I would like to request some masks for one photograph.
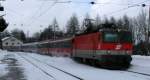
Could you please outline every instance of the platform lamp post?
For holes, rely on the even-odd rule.
[[[1,41],[2,37],[1,31],[2,32],[7,28],[8,24],[8,22],[7,24],[5,20],[2,15],[1,17],[0,15],[0,49],[2,49],[2,39]]]
[[[150,31],[149,30],[150,28],[149,27],[150,27],[150,6],[145,4],[140,5],[140,6],[145,7],[147,6],[149,7],[149,10],[148,10],[149,13],[148,13],[149,17],[148,17],[148,25],[144,34],[145,34],[145,42],[146,42],[145,47],[147,52],[148,52],[145,54],[150,55],[149,52],[150,50],[149,50],[150,48],[149,48],[149,38],[150,36],[149,35],[150,35],[149,33],[150,33]],[[138,6],[139,6],[139,5]]]
[[[148,55],[150,55],[150,29],[149,31],[150,27],[150,5],[149,8],[149,16],[148,27],[147,31],[148,30],[147,32],[147,36],[148,48]]]
[[[8,25],[3,17],[4,16],[6,15],[4,14],[5,15],[0,15],[0,49],[4,48],[2,46],[2,36],[1,32],[2,32],[6,29]],[[6,1],[4,0],[0,0],[0,11],[4,11],[4,7],[1,5],[1,1]]]
[[[149,40],[150,34],[150,29],[149,31],[150,27],[150,6],[145,4],[142,4],[142,7],[148,6],[149,8],[149,9],[148,13],[149,11],[148,16],[149,14],[148,21],[148,26],[146,32],[146,45],[147,55],[150,55],[150,50],[149,50],[150,48],[150,44]]]
[[[148,21],[148,25],[146,33],[146,43],[147,55],[150,55],[150,49],[149,51],[150,47],[150,40],[149,42],[150,34],[150,29],[149,31],[150,27],[150,6],[145,4],[142,4],[142,7],[148,6],[149,8],[149,9],[148,13],[149,11],[148,16],[149,14]]]
[[[41,38],[42,30],[40,28],[40,33],[38,38],[37,41],[43,40]]]
[[[53,27],[54,31],[53,35],[54,33],[53,37],[54,35],[53,39],[55,42],[56,38],[56,26],[58,25],[54,24]]]

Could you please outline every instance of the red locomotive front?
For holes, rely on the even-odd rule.
[[[73,57],[76,59],[80,59],[82,61],[86,62],[95,63],[95,62],[101,65],[107,65],[120,66],[124,66],[128,67],[132,59],[131,60],[132,48],[132,36],[131,32],[123,30],[101,30],[101,31],[93,33],[79,35],[74,38],[73,43]]]

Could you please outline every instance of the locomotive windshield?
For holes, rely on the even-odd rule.
[[[132,36],[130,32],[128,32],[122,31],[124,32],[120,31],[122,32],[104,32],[103,37],[103,41],[106,42],[111,42],[116,43],[116,42],[120,43],[125,42],[132,42]]]
[[[118,34],[116,33],[105,33],[104,36],[104,42],[117,42],[118,40]]]

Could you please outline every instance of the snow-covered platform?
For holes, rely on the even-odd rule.
[[[6,55],[17,60],[18,65],[17,67],[21,68],[23,72],[23,76],[23,80],[150,80],[150,58],[149,56],[133,56],[133,61],[131,62],[132,66],[126,71],[116,70],[109,70],[95,67],[83,64],[78,63],[69,58],[65,57],[53,57],[42,55],[31,53],[18,52],[14,52],[0,51],[0,60],[4,60],[3,59]],[[2,73],[0,73],[0,78],[7,75],[8,72],[9,74],[9,70],[7,70],[8,65],[0,63],[0,70],[4,72]],[[132,72],[127,72],[129,71],[134,71]],[[149,75],[144,75],[144,74],[148,74]],[[21,75],[22,73],[22,72],[20,73]],[[12,67],[14,67],[13,65]]]

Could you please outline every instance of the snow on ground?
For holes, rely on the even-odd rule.
[[[6,69],[7,65],[5,64],[1,64],[0,62],[0,77],[5,75],[5,73],[6,75],[8,71]]]
[[[150,56],[145,56],[135,55],[131,57],[133,58],[132,65],[144,67],[150,67]]]
[[[28,60],[32,61],[32,63],[36,64],[38,67],[45,71],[49,74],[50,74],[55,77],[55,78],[47,76],[48,75],[44,75],[46,74],[40,71],[42,70],[40,70],[26,61],[22,58],[18,56],[19,61],[23,62],[23,64],[22,64],[25,69],[25,73],[27,76],[27,80],[56,80],[54,79],[59,80],[76,80],[78,79],[73,79],[75,78],[69,76],[69,75],[64,74],[64,73],[57,70],[53,68],[51,68],[44,64],[42,64],[38,62],[26,57]]]
[[[6,70],[7,64],[5,64],[1,61],[4,57],[4,56],[7,51],[4,51],[0,50],[0,77],[3,76],[9,72]]]
[[[74,78],[70,78],[72,77],[68,75],[68,77],[66,74],[56,70],[42,63],[36,61],[30,57],[28,56],[31,56],[42,61],[43,62],[47,63],[63,70],[73,74],[79,77],[84,79],[85,80],[150,80],[150,76],[146,76],[138,74],[128,72],[124,71],[116,70],[110,70],[99,68],[98,68],[91,66],[83,64],[78,63],[67,57],[52,57],[44,55],[35,54],[33,53],[15,52],[6,52],[5,50],[5,54],[14,54],[16,59],[18,60],[22,68],[24,68],[24,73],[27,79],[28,80],[77,80]],[[129,70],[135,71],[139,71],[143,73],[144,72],[148,74],[150,74],[150,67],[149,60],[150,62],[150,57],[144,56],[133,56],[133,60],[131,64],[133,65]],[[48,76],[40,70],[24,59],[18,55],[19,54],[25,57],[31,61],[39,67],[43,69],[53,76],[54,78]]]
[[[131,63],[132,64],[131,68],[128,69],[131,71],[141,72],[146,74],[150,74],[150,56],[145,56],[136,55],[132,56],[133,59]]]
[[[52,78],[45,75],[42,71],[35,67],[36,66],[30,65],[32,64],[28,62],[22,58],[16,55],[15,55],[18,60],[24,69],[24,75],[25,75],[27,80],[54,80]]]
[[[66,71],[82,78],[86,80],[113,80],[111,79],[116,80],[150,80],[150,76],[145,76],[137,74],[127,72],[123,71],[115,70],[109,70],[105,69],[97,68],[87,65],[77,63],[71,59],[70,58],[58,57],[52,57],[40,55],[28,53],[19,53],[27,56],[32,56],[38,59],[42,60],[42,61],[55,66]]]

